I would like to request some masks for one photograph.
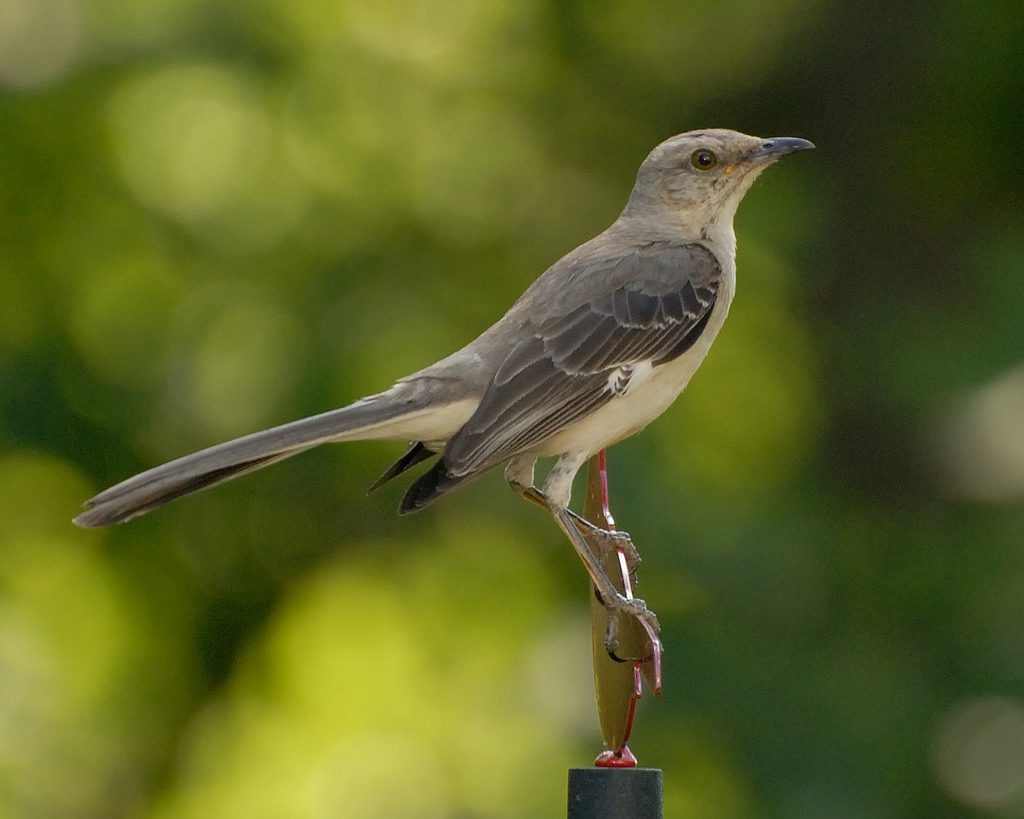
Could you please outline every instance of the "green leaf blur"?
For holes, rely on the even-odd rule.
[[[644,552],[640,592],[662,617],[667,653],[665,696],[643,702],[631,746],[643,764],[664,768],[669,819],[1024,817],[1024,135],[1021,129],[1024,17],[1013,3],[884,6],[799,0],[702,4],[669,0],[334,0],[0,0],[0,815],[28,819],[144,818],[564,817],[565,768],[588,764],[600,749],[591,689],[585,576],[554,526],[489,475],[409,520],[394,516],[401,486],[364,491],[401,448],[371,442],[313,452],[112,530],[81,532],[69,520],[94,491],[144,468],[226,438],[346,403],[452,351],[492,322],[542,269],[615,218],[645,152],[670,134],[704,126],[812,138],[819,150],[782,163],[755,186],[737,217],[739,291],[723,335],[683,399],[646,432],[609,453],[615,517]]]

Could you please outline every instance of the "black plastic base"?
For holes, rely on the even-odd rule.
[[[662,770],[652,768],[594,768],[570,768],[568,780],[568,819],[662,819]]]

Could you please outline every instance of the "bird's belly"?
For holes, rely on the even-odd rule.
[[[694,358],[684,355],[680,359],[653,370],[649,379],[622,395],[614,396],[600,408],[541,444],[535,449],[535,454],[543,456],[559,455],[568,452],[582,452],[590,455],[638,432],[663,413],[685,388],[703,357]]]

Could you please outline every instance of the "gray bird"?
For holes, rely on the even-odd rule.
[[[375,483],[374,488],[437,453],[440,458],[410,486],[399,507],[403,515],[424,508],[449,491],[505,462],[506,480],[523,496],[549,510],[576,548],[608,609],[653,620],[642,601],[624,598],[611,584],[587,544],[591,526],[568,510],[574,475],[593,454],[635,433],[659,416],[685,388],[724,323],[735,291],[734,213],[755,178],[781,156],[815,147],[799,138],[760,138],[718,129],[683,133],[661,143],[644,159],[624,210],[609,228],[557,261],[528,288],[503,317],[460,351],[400,380],[389,389],[345,407],[252,434],[191,454],[138,474],[94,496],[74,522],[82,527],[96,527],[128,520],[190,493],[213,486],[324,443],[374,439],[413,441],[411,448]],[[542,456],[557,457],[540,490],[534,488],[534,463]]]

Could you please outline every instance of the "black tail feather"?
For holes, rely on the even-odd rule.
[[[421,442],[414,442],[401,457],[380,476],[369,488],[366,492],[370,493],[415,465],[434,456],[436,453],[429,449]]]
[[[411,485],[403,497],[399,509],[399,513],[405,515],[418,511],[430,505],[443,495],[475,476],[475,474],[460,476],[453,475],[448,472],[445,462],[441,459],[415,481]]]

